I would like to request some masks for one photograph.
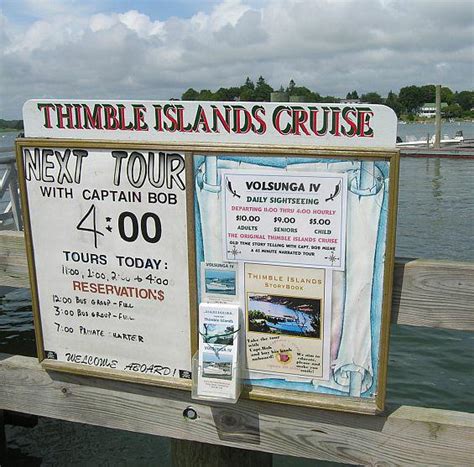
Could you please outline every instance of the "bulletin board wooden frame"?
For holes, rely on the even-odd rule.
[[[302,392],[298,391],[245,386],[241,397],[268,402],[311,407],[350,412],[372,414],[380,412],[384,409],[387,372],[390,317],[395,246],[399,164],[399,151],[394,149],[316,148],[301,146],[242,144],[155,143],[151,142],[125,142],[37,138],[17,139],[16,147],[25,229],[25,237],[31,285],[36,339],[39,359],[45,369],[49,370],[80,374],[95,377],[187,390],[191,390],[191,381],[149,376],[70,363],[58,362],[46,359],[41,329],[41,315],[38,303],[38,294],[28,200],[27,196],[22,154],[23,148],[29,146],[53,148],[68,147],[98,149],[172,150],[184,154],[186,163],[186,205],[188,228],[188,256],[190,296],[191,357],[197,349],[197,294],[196,273],[194,207],[193,161],[195,155],[213,155],[224,156],[228,155],[272,157],[297,157],[326,159],[344,159],[358,161],[386,161],[390,163],[389,172],[389,193],[383,287],[382,317],[380,334],[379,361],[377,376],[378,390],[375,399]]]

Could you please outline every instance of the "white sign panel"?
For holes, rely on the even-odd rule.
[[[222,172],[224,252],[226,260],[319,267],[343,270],[345,262],[346,212],[347,188],[347,174],[326,172],[322,173],[277,173],[269,171],[254,171],[235,170]]]
[[[23,107],[25,137],[65,138],[98,140],[209,143],[230,144],[273,144],[329,147],[394,148],[396,140],[396,115],[389,107],[369,104],[309,103],[220,102],[140,101],[45,100],[28,100]]]
[[[181,154],[171,152],[95,149],[69,147],[65,144],[63,148],[33,147],[22,148],[37,285],[39,307],[46,358],[61,361],[148,375],[175,378],[190,377],[190,343],[188,261],[185,180],[185,157]]]

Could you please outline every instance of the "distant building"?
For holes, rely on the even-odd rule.
[[[360,104],[361,102],[361,100],[359,99],[351,99],[341,98],[339,102],[345,104]]]
[[[434,103],[426,103],[418,110],[417,115],[421,117],[427,118],[431,118],[436,116],[436,104]],[[441,114],[443,114],[443,109],[447,107],[449,105],[445,102],[441,102]]]

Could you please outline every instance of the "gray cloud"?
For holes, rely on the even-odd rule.
[[[262,74],[273,87],[287,84],[290,78],[324,95],[344,96],[349,90],[387,92],[411,84],[441,83],[456,90],[473,89],[474,13],[471,1],[348,0],[344,1],[324,0],[271,0],[249,4],[242,0],[226,0],[216,4],[211,12],[197,14],[190,18],[171,18],[160,21],[159,12],[152,18],[142,13],[137,1],[136,10],[110,13],[96,11],[81,2],[61,2],[57,0],[27,0],[34,3],[37,19],[24,24],[11,17],[0,15],[1,98],[2,118],[19,118],[22,103],[29,98],[63,97],[152,99],[178,97],[189,87],[215,89],[221,86],[240,85],[247,75],[255,79]]]

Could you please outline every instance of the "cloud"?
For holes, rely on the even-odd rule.
[[[248,75],[254,79],[261,75],[276,88],[292,79],[324,95],[344,96],[350,90],[357,89],[359,93],[376,91],[382,94],[413,84],[441,83],[456,90],[473,89],[474,11],[469,1],[349,0],[275,0],[248,2],[244,0],[217,1],[208,12],[201,11],[189,17],[178,14],[161,19],[159,1],[154,15],[144,13],[139,1],[134,2],[134,10],[121,11],[99,10],[101,3],[51,0],[26,0],[11,3],[1,16],[1,77],[0,98],[3,118],[18,118],[23,102],[29,98],[63,97],[153,99],[179,97],[188,87],[214,89],[223,86],[240,85]],[[19,21],[19,10],[25,8],[25,2],[30,4],[30,19]]]

